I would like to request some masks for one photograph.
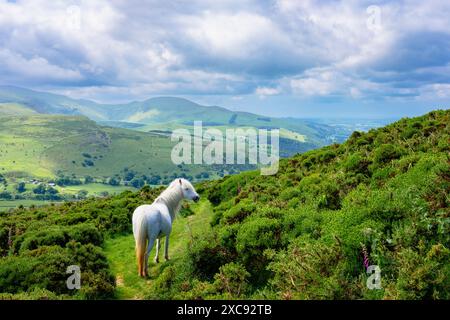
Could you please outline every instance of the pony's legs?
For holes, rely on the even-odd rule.
[[[144,260],[144,276],[148,276],[148,262],[150,251],[151,251],[155,241],[155,238],[149,238],[148,242],[148,246],[146,252]]]
[[[159,253],[161,245],[161,241],[158,237],[156,240],[156,252],[154,260],[155,263],[159,263]]]
[[[145,258],[146,244],[147,242],[145,238],[141,239],[136,239],[136,257],[137,259],[139,276],[143,277],[144,275],[144,262]]]
[[[168,248],[169,250],[169,235],[170,234],[166,235],[165,244],[165,260],[168,261],[169,261]]]

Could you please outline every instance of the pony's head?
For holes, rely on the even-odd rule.
[[[181,178],[174,180],[171,185],[177,187],[181,188],[182,193],[184,198],[190,200],[194,200],[192,201],[198,202],[200,198],[194,187],[192,185],[188,180]]]

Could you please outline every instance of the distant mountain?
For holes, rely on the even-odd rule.
[[[24,109],[35,113],[44,114],[75,115],[84,115],[95,121],[105,119],[103,114],[100,112],[101,106],[94,102],[86,100],[76,100],[60,95],[35,91],[27,89],[10,86],[0,86],[0,104],[10,103],[14,103],[20,106]],[[3,108],[0,105],[0,113]]]
[[[41,114],[84,115],[93,120],[110,126],[136,129],[142,131],[165,130],[171,130],[176,127],[192,125],[194,121],[202,121],[204,126],[216,126],[235,127],[240,126],[260,128],[275,128],[287,130],[285,138],[291,139],[296,135],[290,134],[293,132],[301,135],[300,139],[293,139],[301,142],[311,144],[311,147],[318,147],[330,143],[330,138],[336,130],[325,124],[316,124],[306,120],[287,118],[273,118],[245,112],[232,111],[222,107],[214,106],[203,106],[183,98],[171,97],[163,97],[153,98],[143,101],[137,101],[126,104],[100,104],[92,101],[72,99],[62,95],[40,92],[32,90],[10,86],[0,86],[0,113],[27,114],[36,113]]]

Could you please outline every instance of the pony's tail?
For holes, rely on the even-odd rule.
[[[141,276],[145,276],[146,269],[145,271],[144,268],[144,262],[146,247],[146,229],[144,225],[145,224],[145,220],[143,216],[142,215],[138,217],[137,221],[135,221],[134,226],[134,234],[136,246],[136,256],[138,267],[139,275]]]

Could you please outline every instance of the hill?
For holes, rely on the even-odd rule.
[[[18,114],[29,113],[71,115],[83,115],[102,124],[144,131],[161,130],[170,130],[174,127],[191,127],[194,121],[202,121],[205,127],[212,126],[268,128],[285,129],[301,135],[303,140],[293,139],[307,144],[307,149],[318,147],[330,143],[330,137],[335,132],[334,128],[325,124],[314,124],[309,121],[299,119],[281,118],[272,118],[245,112],[232,111],[219,106],[203,106],[182,98],[172,97],[161,97],[153,98],[143,101],[137,101],[125,104],[101,104],[87,100],[78,100],[59,95],[10,86],[0,86],[0,114],[5,112],[1,110],[6,108],[6,104],[15,104]],[[285,138],[292,139],[292,135],[286,135]]]
[[[204,199],[198,204],[185,207],[175,225],[172,245],[177,253],[170,262],[151,266],[151,278],[147,281],[136,278],[130,220],[133,211],[139,204],[151,202],[162,190],[146,187],[136,193],[128,191],[118,196],[42,208],[20,209],[0,215],[0,289],[3,298],[132,298],[169,299],[265,298],[284,299],[450,299],[450,240],[449,201],[450,179],[450,110],[433,112],[421,117],[401,120],[391,125],[365,133],[355,132],[345,143],[330,146],[280,161],[280,171],[274,176],[260,176],[258,172],[248,172],[198,184],[197,189]],[[81,264],[83,285],[80,291],[68,291],[65,286],[65,265]],[[371,289],[366,285],[369,276],[366,272],[367,264],[379,266],[381,273],[381,289]]]
[[[83,116],[38,115],[27,116],[2,116],[0,124],[0,168],[6,176],[21,177],[53,178],[59,173],[67,175],[75,175],[80,178],[89,175],[96,178],[106,178],[122,174],[126,168],[138,175],[145,174],[149,176],[164,175],[169,173],[179,175],[187,171],[191,175],[207,169],[202,166],[189,165],[189,170],[182,166],[174,166],[170,159],[171,150],[175,143],[164,135],[135,131],[119,128],[102,126]]]

